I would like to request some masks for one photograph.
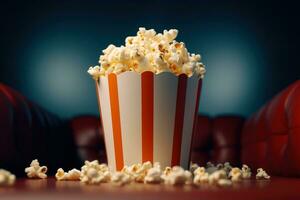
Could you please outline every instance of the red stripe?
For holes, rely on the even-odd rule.
[[[142,152],[142,161],[144,162],[149,161],[153,162],[153,120],[154,120],[153,116],[154,98],[154,82],[153,78],[154,76],[152,72],[144,72],[141,77],[142,99]]]
[[[114,146],[115,154],[116,166],[116,170],[121,170],[123,167],[124,163],[123,158],[121,130],[120,113],[119,106],[118,87],[117,79],[116,74],[109,74],[108,77],[109,88],[110,100],[111,111],[112,125],[113,130]]]
[[[202,79],[200,79],[199,81],[198,79],[197,95],[196,100],[196,104],[194,114],[193,129],[191,141],[189,152],[189,161],[190,161],[191,161],[191,157],[192,149],[193,141],[192,143],[196,130],[197,132],[197,128],[198,114],[199,102],[202,86]],[[188,165],[191,163],[189,162],[188,164]],[[189,169],[190,166],[188,166]]]
[[[177,98],[176,103],[175,123],[174,128],[173,142],[172,159],[171,164],[172,166],[181,164],[180,163],[181,145],[182,138],[182,135],[184,120],[185,100],[186,96],[187,81],[187,77],[185,74],[181,74],[178,78]]]

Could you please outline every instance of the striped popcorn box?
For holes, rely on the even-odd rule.
[[[96,82],[97,95],[99,104],[99,108],[103,126],[108,163],[108,165],[112,171],[121,170],[124,165],[130,165],[147,161],[156,162],[160,162],[161,167],[179,165],[185,168],[189,168],[192,136],[196,122],[195,118],[198,110],[198,103],[202,82],[196,75],[188,77],[184,74],[177,76],[171,73],[162,73],[157,75],[151,72],[144,72],[141,74],[134,72],[125,72],[118,75],[114,74],[100,77]]]

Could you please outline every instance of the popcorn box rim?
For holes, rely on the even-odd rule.
[[[187,74],[183,73],[177,75],[171,72],[165,71],[167,72],[162,72],[158,74],[155,73],[151,71],[145,71],[141,73],[139,73],[135,71],[127,71],[118,74],[114,72],[113,72],[109,74],[99,76],[96,80],[98,80],[102,78],[107,78],[112,75],[114,75],[120,77],[125,76],[129,74],[136,74],[138,76],[142,76],[144,74],[150,74],[148,73],[154,74],[152,75],[156,77],[163,76],[169,76],[177,78],[182,77],[184,77],[188,79],[196,77],[198,80],[202,80],[204,79],[199,76],[197,76],[194,72],[192,76],[188,76]]]

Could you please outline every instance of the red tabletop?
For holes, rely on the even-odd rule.
[[[97,185],[84,185],[77,181],[57,181],[53,178],[49,178],[45,180],[19,179],[17,180],[15,185],[10,187],[0,187],[0,199],[52,199],[61,199],[66,200],[70,199],[74,200],[79,199],[104,199],[108,200],[113,199],[149,199],[153,200],[160,199],[202,199],[209,200],[220,199],[225,200],[238,199],[247,200],[270,199],[274,200],[278,199],[300,199],[300,179],[286,178],[272,177],[271,180],[245,180],[228,187],[208,186],[208,185],[200,187],[190,186],[174,186],[160,185],[138,184],[133,184],[122,186],[113,185],[109,183]]]

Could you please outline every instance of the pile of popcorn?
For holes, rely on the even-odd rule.
[[[104,54],[100,56],[99,61],[100,66],[89,67],[88,73],[93,76],[94,80],[102,76],[112,73],[118,74],[127,71],[134,71],[140,73],[147,71],[151,71],[156,74],[163,72],[170,72],[176,75],[185,74],[191,77],[194,73],[201,78],[203,78],[206,71],[204,65],[200,62],[202,57],[198,54],[190,54],[183,42],[177,42],[176,39],[178,32],[176,29],[164,30],[163,33],[158,33],[153,29],[147,30],[142,27],[138,31],[136,36],[130,36],[126,38],[124,46],[117,47],[111,44],[101,52]]]
[[[61,168],[58,169],[55,176],[58,181],[80,181],[85,184],[94,184],[107,183],[109,182],[119,186],[135,182],[137,183],[156,184],[179,185],[202,185],[206,184],[210,185],[229,186],[233,184],[233,182],[238,182],[242,180],[251,178],[251,170],[248,166],[244,164],[241,169],[237,167],[233,167],[227,162],[223,164],[214,165],[209,161],[204,168],[195,164],[191,164],[190,170],[186,170],[179,166],[161,168],[160,163],[157,162],[153,164],[150,161],[142,163],[134,164],[130,166],[124,166],[121,171],[111,172],[106,164],[101,164],[96,160],[93,161],[85,161],[84,165],[81,168],[81,170],[73,169],[66,172]],[[30,166],[25,169],[28,178],[44,179],[47,178],[47,166],[40,166],[37,158],[31,162]],[[15,176],[6,170],[0,169],[0,186],[7,186],[12,185],[15,181]],[[261,168],[257,169],[256,179],[270,179],[270,176]]]

